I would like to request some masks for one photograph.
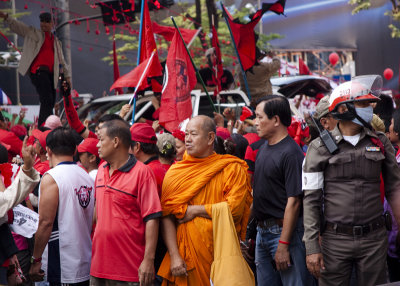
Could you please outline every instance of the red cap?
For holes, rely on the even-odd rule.
[[[78,145],[77,149],[78,153],[82,153],[87,152],[94,155],[99,158],[99,155],[97,145],[99,141],[98,139],[92,138],[87,138],[83,140],[83,142]]]
[[[17,137],[26,136],[27,132],[26,128],[22,125],[15,125],[9,130],[14,133]]]
[[[231,137],[230,133],[228,129],[223,127],[217,127],[216,130],[216,135],[221,137],[224,141],[225,140],[229,138],[231,138]]]
[[[185,142],[185,133],[182,131],[178,129],[174,131],[173,130],[172,134],[175,138],[183,142]]]
[[[39,142],[43,149],[47,148],[46,147],[46,139],[47,135],[53,130],[47,130],[43,132],[37,129],[36,129],[32,131],[32,136],[37,139],[39,140]]]
[[[156,144],[157,142],[157,138],[154,130],[149,124],[143,123],[136,123],[132,125],[130,129],[131,133],[131,137],[133,141],[145,143]]]

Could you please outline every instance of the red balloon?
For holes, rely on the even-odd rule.
[[[389,68],[386,68],[383,73],[384,76],[386,80],[390,80],[393,76],[393,70]]]
[[[339,57],[337,53],[334,52],[330,54],[329,57],[329,61],[333,67],[334,66],[335,66],[339,59]]]

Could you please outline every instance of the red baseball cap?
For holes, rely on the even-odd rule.
[[[47,148],[46,147],[46,141],[47,135],[53,130],[47,130],[43,132],[37,129],[36,129],[32,131],[32,136],[38,140],[43,149]]]
[[[99,155],[97,145],[99,141],[98,139],[92,138],[85,138],[77,147],[78,153],[82,153],[87,152],[94,155],[99,158]]]
[[[158,143],[157,142],[157,138],[154,130],[149,124],[145,123],[136,123],[132,125],[130,129],[131,135],[132,140],[138,142],[154,144]]]

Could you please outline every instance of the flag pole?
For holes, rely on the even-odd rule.
[[[141,3],[141,13],[140,20],[139,37],[139,41],[137,57],[137,65],[141,64],[140,63],[141,47],[142,40],[143,24],[144,6],[144,1],[148,1],[146,0],[142,0]],[[136,108],[136,92],[137,88],[135,88],[135,90],[133,98],[133,102],[132,119],[131,123],[134,124],[134,120]],[[139,86],[138,84],[137,87]]]
[[[234,48],[237,55],[238,60],[241,68],[245,85],[245,86],[249,100],[251,101],[251,97],[250,92],[248,85],[247,79],[242,63],[240,59],[240,56],[234,39],[231,28],[229,22],[227,18],[227,14],[225,12],[224,6],[221,1],[221,6],[226,23],[228,27]]]
[[[143,80],[145,75],[146,75],[148,69],[152,62],[154,56],[156,52],[155,48],[151,55],[147,64],[138,82],[132,97],[130,101],[129,100],[129,104],[130,106],[132,102],[136,97],[136,96],[138,89],[140,86]],[[133,120],[134,122],[134,119]]]
[[[191,40],[188,44],[187,47],[190,48],[190,47],[194,41],[195,39],[201,31],[202,29],[202,27],[200,27],[197,31],[195,35],[193,36]]]
[[[186,44],[185,41],[184,41],[180,31],[176,24],[176,23],[173,17],[172,16],[170,17],[174,25],[177,30],[184,45],[188,55],[195,70],[197,78],[199,79],[206,94],[209,100],[210,104],[214,111],[215,112],[217,112],[217,110],[211,98],[201,77],[197,68],[194,63],[192,58],[190,54]]]

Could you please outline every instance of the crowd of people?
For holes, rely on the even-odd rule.
[[[258,80],[261,73],[267,79],[279,65],[279,60],[273,59],[268,68],[264,63],[254,67],[247,78],[265,86],[253,89],[252,111],[243,107],[240,120],[236,120],[238,110],[225,109],[222,114],[215,113],[213,118],[202,115],[191,118],[183,130],[165,130],[156,122],[145,120],[131,125],[123,118],[130,106],[122,107],[120,114],[107,114],[98,119],[93,130],[81,122],[72,101],[69,80],[65,78],[61,92],[68,123],[65,128],[57,116],[41,111],[38,126],[26,126],[21,122],[8,121],[0,114],[0,284],[23,285],[92,285],[108,286],[125,285],[376,285],[400,280],[400,236],[397,231],[400,217],[400,110],[394,108],[393,98],[379,94],[382,80],[379,76],[360,76],[341,84],[318,102],[315,113],[305,115],[305,121],[292,116],[289,100],[282,96],[274,95],[267,82]],[[41,14],[42,32],[21,25],[0,11],[0,17],[6,20],[14,31],[40,43],[41,52],[27,64],[33,82],[47,82],[46,87],[37,87],[39,93],[53,94],[53,66],[62,58],[57,58],[58,40],[46,33],[47,26],[51,26],[51,14]],[[14,226],[27,227],[27,220],[36,222],[33,238]],[[209,50],[207,55],[211,68],[215,50]],[[51,59],[51,65],[41,65]]]
[[[394,110],[392,118],[382,120],[375,114],[388,99],[370,88],[365,79],[379,83],[379,76],[361,76],[338,86],[332,93],[319,101],[315,113],[306,119],[308,128],[292,117],[289,101],[285,97],[274,95],[265,96],[257,103],[254,115],[235,122],[235,110],[226,109],[222,114],[215,113],[214,118],[200,115],[190,119],[184,131],[176,130],[171,133],[149,122],[130,125],[117,114],[105,114],[91,131],[77,121],[76,109],[67,111],[68,120],[74,128],[62,127],[60,119],[54,115],[49,116],[42,127],[27,129],[25,125],[9,130],[10,122],[0,116],[1,168],[3,183],[1,194],[1,283],[32,285],[33,282],[45,280],[50,284],[121,285],[258,285],[375,285],[398,280],[399,258],[400,171],[399,166],[400,118],[398,109]],[[27,238],[10,230],[14,221],[13,207],[18,204],[39,213],[38,225],[34,238]],[[66,83],[64,102],[66,109],[72,100]]]

